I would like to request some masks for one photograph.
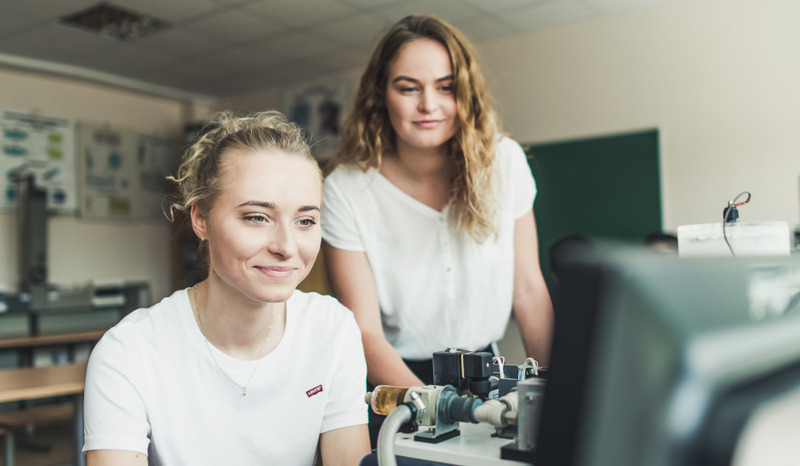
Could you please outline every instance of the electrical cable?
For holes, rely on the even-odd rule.
[[[492,362],[498,364],[500,378],[505,378],[504,366],[505,364],[505,358],[502,356],[494,356]]]
[[[529,363],[530,363],[533,370],[535,376],[538,376],[538,370],[539,366],[538,362],[533,358],[528,357],[524,362],[521,367],[518,379],[521,380],[525,380],[526,377],[525,372],[527,368]]]
[[[723,237],[733,257],[737,257],[727,237],[726,230],[726,224],[728,223],[728,219],[731,213],[735,208],[746,204],[750,202],[751,198],[751,192],[745,191],[738,195],[731,201],[728,202],[728,206],[725,210],[725,215],[723,221],[722,227],[723,231]],[[748,196],[746,200],[742,202],[737,204],[736,201],[745,194]]]

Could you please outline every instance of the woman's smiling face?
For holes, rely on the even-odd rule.
[[[453,89],[453,72],[448,51],[443,45],[436,41],[428,39],[417,39],[404,45],[390,66],[386,92],[386,105],[391,123],[397,137],[397,144],[408,148],[427,149],[440,147],[453,137],[457,129],[457,112],[456,101]]]
[[[318,169],[310,162],[298,156],[272,151],[226,153],[222,171],[222,187],[208,218],[192,212],[194,231],[209,241],[211,271],[227,284],[252,300],[262,302],[285,302],[291,295],[297,286],[309,273],[319,251],[321,240],[321,230],[319,224],[322,190]]]

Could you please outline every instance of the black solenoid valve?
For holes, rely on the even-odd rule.
[[[451,348],[443,351],[433,353],[433,377],[434,385],[450,385],[460,391],[469,390],[474,396],[485,397],[493,389],[489,378],[493,373],[493,354],[486,352],[475,352]]]

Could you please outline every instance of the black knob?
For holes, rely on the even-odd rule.
[[[488,394],[491,390],[491,384],[490,380],[486,379],[480,380],[472,380],[469,384],[469,388],[473,395],[484,395]]]

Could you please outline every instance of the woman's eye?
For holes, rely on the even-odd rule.
[[[266,223],[267,220],[266,217],[260,216],[247,216],[249,217],[245,217],[245,219],[254,223]]]
[[[309,227],[315,225],[316,223],[314,220],[310,219],[303,219],[299,221],[300,225],[303,226]]]
[[[402,87],[401,92],[406,93],[408,93],[416,91],[418,89],[411,87],[407,88],[403,88]]]
[[[444,86],[440,87],[440,90],[447,93],[452,92],[452,86]]]

